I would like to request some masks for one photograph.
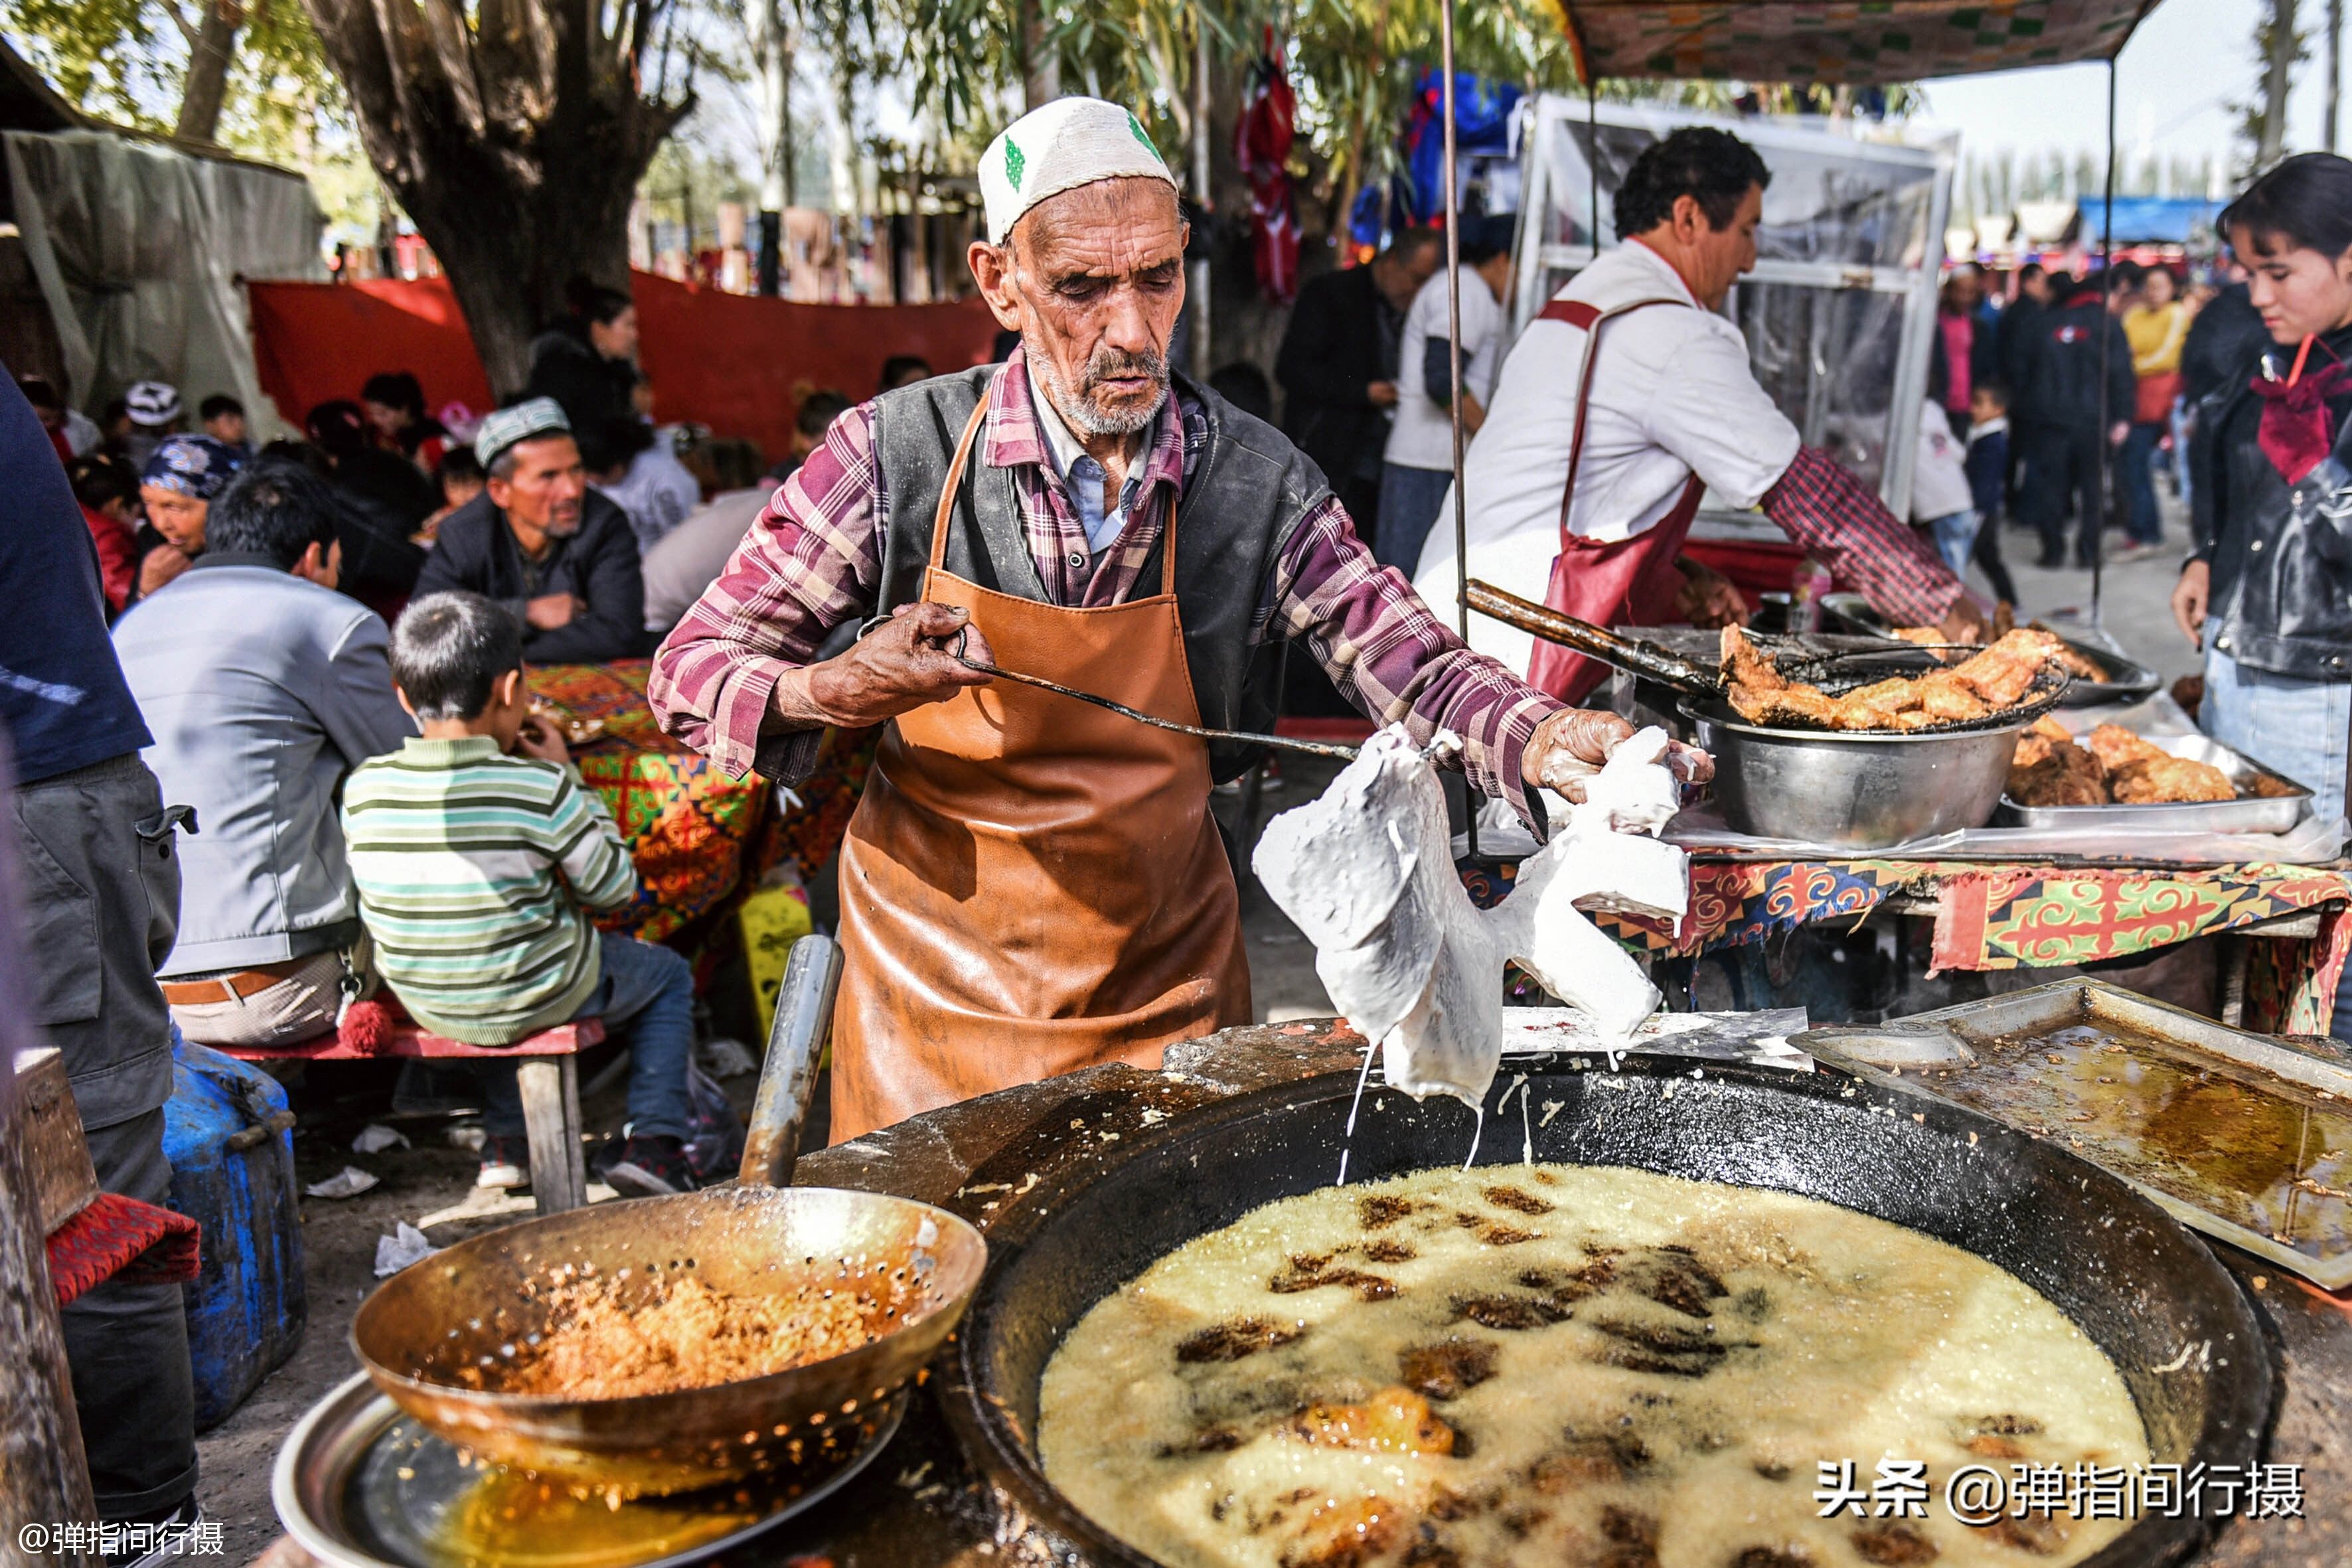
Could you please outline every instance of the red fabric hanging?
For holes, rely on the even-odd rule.
[[[1296,104],[1283,56],[1269,26],[1265,29],[1264,52],[1252,64],[1235,128],[1235,156],[1251,189],[1251,240],[1256,279],[1262,292],[1274,300],[1288,304],[1297,289],[1300,237],[1286,162],[1294,142]]]

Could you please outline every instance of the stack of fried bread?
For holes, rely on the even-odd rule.
[[[2230,779],[2221,769],[2205,763],[2173,756],[2147,739],[2112,723],[2096,726],[2081,743],[2047,716],[2021,735],[2007,782],[2007,795],[2018,804],[2030,806],[2063,806],[2230,801],[2239,797]],[[2290,793],[2290,786],[2265,774],[2255,774],[2247,793],[2265,796]]]
[[[2108,684],[2111,679],[2105,670],[2071,645],[2057,637],[2051,629],[2038,621],[2029,624],[2026,629],[2049,635],[2055,643],[2054,655],[2071,675],[2079,680],[2095,684]],[[1894,627],[1891,637],[1924,647],[1941,650],[1952,647],[1952,638],[1939,627],[1928,626]],[[1994,624],[1996,638],[2007,637],[2016,626],[2009,605],[2003,604]]]
[[[2060,659],[2063,644],[2051,633],[2018,628],[1957,666],[1919,675],[1885,679],[1833,698],[1816,687],[1786,679],[1738,626],[1722,631],[1722,667],[1729,704],[1751,723],[1844,731],[1907,731],[1987,719],[2020,704],[2033,689],[2042,668]]]

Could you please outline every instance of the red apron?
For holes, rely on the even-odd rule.
[[[1683,300],[1663,298],[1642,300],[1606,310],[1581,300],[1552,300],[1538,318],[1564,322],[1586,332],[1570,457],[1560,510],[1560,551],[1553,563],[1544,600],[1548,607],[1607,629],[1622,624],[1654,625],[1669,615],[1684,578],[1675,564],[1697,511],[1705,486],[1694,472],[1673,508],[1654,526],[1631,539],[1601,542],[1570,533],[1568,521],[1581,458],[1601,325],[1619,315],[1656,304],[1685,305]],[[1580,703],[1609,672],[1610,666],[1562,647],[1538,638],[1529,660],[1528,683],[1565,702]]]

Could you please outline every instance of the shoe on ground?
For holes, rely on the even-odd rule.
[[[206,1521],[193,1494],[170,1508],[110,1527],[120,1531],[121,1551],[101,1553],[106,1568],[157,1568],[182,1559],[197,1549],[197,1533]],[[206,1546],[206,1552],[218,1551],[216,1543]],[[214,1526],[213,1541],[217,1542],[217,1526]]]
[[[2035,564],[2038,569],[2046,570],[2061,570],[2065,564],[2065,558],[2063,553],[2043,552],[2037,558]]]
[[[692,1192],[698,1188],[681,1139],[661,1135],[633,1135],[627,1138],[620,1158],[605,1172],[605,1180],[616,1192],[632,1195],[651,1196]]]
[[[530,1185],[529,1141],[524,1137],[487,1134],[482,1143],[476,1185],[479,1188],[511,1190]]]

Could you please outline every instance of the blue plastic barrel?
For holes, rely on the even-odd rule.
[[[172,1167],[171,1206],[203,1226],[201,1274],[184,1291],[199,1432],[219,1424],[299,1347],[306,1318],[304,1257],[287,1095],[281,1086],[254,1066],[179,1038],[174,1028],[173,1092],[165,1112],[165,1151]]]

